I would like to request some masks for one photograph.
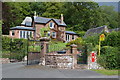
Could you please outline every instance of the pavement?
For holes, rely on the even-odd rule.
[[[110,76],[103,75],[90,70],[73,69],[60,69],[50,68],[45,66],[35,65],[30,66],[26,66],[25,62],[17,62],[19,63],[14,63],[2,64],[2,78],[118,78],[118,75]]]

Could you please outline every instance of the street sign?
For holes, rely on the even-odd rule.
[[[100,36],[100,41],[104,41],[105,40],[105,36],[106,35],[102,34]]]

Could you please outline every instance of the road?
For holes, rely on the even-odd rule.
[[[18,62],[20,63],[13,63],[3,64],[2,67],[2,78],[118,78],[117,74],[116,76],[107,76],[97,73],[93,71],[88,70],[72,69],[55,69],[47,67],[40,66],[36,65],[32,66],[27,66],[22,62]]]

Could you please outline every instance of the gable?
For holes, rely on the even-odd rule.
[[[48,18],[42,17],[38,17],[34,16],[34,22],[40,24],[46,24],[50,21],[53,20],[57,25],[62,26],[67,26],[64,21],[62,25],[61,22],[61,20],[60,19]]]

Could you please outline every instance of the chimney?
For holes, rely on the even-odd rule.
[[[61,14],[61,24],[63,24],[63,14]]]
[[[34,16],[36,16],[36,11],[34,11]]]

